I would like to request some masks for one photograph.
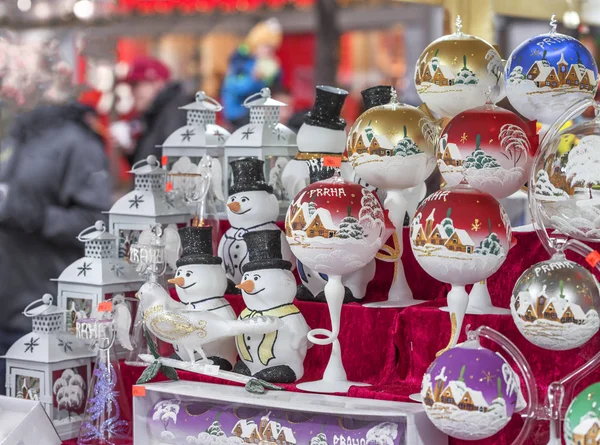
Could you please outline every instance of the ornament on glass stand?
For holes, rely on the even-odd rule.
[[[438,149],[438,166],[444,180],[448,186],[455,186],[462,183],[489,194],[498,199],[506,198],[519,190],[528,181],[533,160],[539,146],[535,121],[525,121],[513,113],[491,103],[488,93],[488,101],[483,107],[479,107],[462,112],[451,119],[443,130]],[[486,280],[474,284],[470,296],[467,314],[509,314],[509,309],[493,307]],[[482,226],[483,221],[477,221],[476,225]]]
[[[300,300],[307,301],[311,301],[326,302],[324,290],[328,280],[327,274],[323,273],[318,273],[296,260],[297,270],[302,283],[298,285],[296,297]],[[342,277],[342,282],[345,288],[344,303],[358,302],[364,298],[368,284],[374,278],[376,270],[375,258],[364,267]],[[328,179],[339,173],[338,169],[331,167],[326,167],[318,160],[314,159],[309,161],[310,183],[312,184],[316,182]],[[313,216],[316,217],[315,213],[304,215],[303,210],[296,214],[291,222],[292,227],[299,227],[310,223]],[[386,217],[386,223],[390,231],[394,231],[389,220]],[[308,209],[310,213],[316,206],[309,204]],[[373,198],[377,199],[374,194]]]
[[[535,264],[525,271],[517,281],[513,290],[510,308],[515,324],[524,337],[537,346],[551,350],[567,350],[581,346],[593,337],[600,329],[600,292],[596,279],[588,270],[574,262],[567,260],[563,254],[557,253],[549,260]]]
[[[433,361],[424,375],[421,390],[422,403],[429,418],[436,427],[453,438],[465,440],[480,440],[493,436],[507,425],[514,413],[521,411],[527,406],[521,392],[520,379],[502,355],[481,346],[479,342],[479,332],[491,332],[494,340],[498,340],[516,362],[522,371],[526,370],[526,377],[531,374],[526,360],[514,345],[502,335],[486,327],[482,327],[475,332],[469,332],[469,339],[464,343],[445,352]],[[528,393],[533,389],[531,380],[526,379]],[[529,412],[535,406],[530,397]],[[516,441],[512,443],[524,443]]]
[[[263,161],[255,158],[245,158],[232,161],[231,168],[235,181],[230,188],[230,195],[227,201],[227,217],[231,226],[224,234],[219,242],[218,256],[223,259],[223,266],[229,279],[234,285],[240,283],[243,275],[242,268],[248,260],[248,253],[244,237],[247,232],[262,230],[280,230],[276,224],[279,211],[279,204],[271,186],[266,183],[264,174]],[[293,261],[293,256],[288,245],[284,240],[285,235],[281,231],[282,243],[282,257],[288,261]],[[228,292],[234,290],[230,288]]]
[[[375,256],[383,244],[386,233],[384,212],[377,198],[369,191],[358,184],[347,182],[337,175],[330,179],[313,183],[294,198],[286,215],[285,226],[287,240],[295,256],[305,265],[317,273],[324,273],[329,276],[325,289],[325,296],[328,304],[332,327],[331,331],[324,329],[314,329],[308,333],[308,338],[312,343],[320,345],[332,345],[332,352],[322,380],[298,384],[299,389],[320,392],[346,392],[350,386],[363,384],[348,381],[341,357],[341,352],[339,340],[341,310],[344,298],[344,286],[342,282],[342,276],[353,272],[367,265]],[[304,223],[293,224],[299,212],[313,217]]]
[[[309,327],[299,310],[293,303],[296,292],[296,282],[291,270],[292,263],[281,258],[281,238],[279,230],[263,230],[248,233],[243,237],[248,247],[249,260],[243,267],[243,282],[237,286],[241,290],[246,308],[241,312],[239,319],[244,320],[259,316],[273,316],[282,320],[282,326],[275,331],[260,336],[252,336],[242,333],[235,338],[240,359],[235,367],[235,372],[256,377],[269,382],[282,383],[292,383],[302,378],[304,371],[304,362],[308,345],[307,337]]]
[[[535,119],[546,124],[552,124],[561,114],[563,110],[582,100],[594,98],[598,85],[598,69],[593,56],[583,44],[573,37],[556,32],[556,22],[554,14],[550,22],[551,28],[549,33],[537,35],[520,44],[511,54],[507,60],[504,78],[506,93],[511,104],[518,112],[529,119]]]
[[[288,196],[294,197],[310,183],[309,161],[316,160],[322,163],[334,163],[341,168],[341,174],[345,179],[350,180],[352,175],[351,168],[345,155],[346,121],[340,116],[343,105],[348,94],[346,90],[330,86],[317,86],[315,102],[311,111],[307,113],[297,135],[298,152],[293,160],[289,161],[285,168],[281,179]]]
[[[84,411],[91,374],[92,359],[95,355],[85,342],[65,332],[65,316],[68,312],[53,305],[53,297],[47,293],[39,300],[33,302],[24,309],[23,315],[32,319],[32,330],[14,343],[2,358],[6,360],[6,394],[11,397],[40,401],[62,440],[67,440],[77,436]]]
[[[116,325],[116,321],[110,318],[102,319],[81,319],[77,321],[76,334],[79,339],[92,340],[92,347],[97,350],[95,365],[90,384],[87,402],[77,441],[78,445],[91,445],[99,443],[104,443],[110,445],[124,445],[130,441],[132,425],[131,413],[120,370],[118,358],[114,348],[118,330],[125,329]]]
[[[175,285],[177,294],[181,303],[185,306],[186,314],[191,318],[196,312],[208,311],[221,317],[225,320],[236,320],[236,314],[223,296],[228,284],[226,275],[221,265],[222,259],[213,255],[212,244],[212,227],[195,227],[181,228],[179,232],[183,246],[183,252],[181,257],[177,262],[177,270],[173,279],[167,281]],[[236,348],[233,338],[225,338],[205,345],[203,348],[209,359],[223,370],[230,371],[233,367],[237,355]],[[181,359],[187,361],[193,361],[193,357],[187,357],[185,349],[174,344],[175,350]]]
[[[490,195],[464,185],[452,188],[443,189],[432,194],[420,205],[411,225],[410,232],[412,251],[417,261],[427,274],[437,280],[451,284],[452,288],[448,295],[448,305],[451,318],[452,328],[450,341],[446,349],[456,346],[469,298],[464,286],[485,280],[499,269],[506,258],[511,242],[512,235],[509,218],[500,203]]]
[[[594,383],[578,394],[568,407],[564,420],[564,438],[566,445],[592,444],[597,443],[598,436],[600,435],[600,383]]]
[[[495,104],[504,97],[504,91],[502,79],[504,64],[497,50],[489,43],[478,37],[462,33],[462,22],[459,15],[456,19],[456,33],[442,37],[429,44],[418,59],[415,70],[415,84],[420,99],[439,117],[450,118],[465,110],[483,105],[486,100],[486,93],[490,87],[492,91],[492,100]]]
[[[200,159],[197,166],[186,157],[182,157],[173,165],[169,175],[174,193],[180,194],[184,201],[192,207],[191,214],[193,213],[192,226],[213,227],[213,252],[217,253],[220,236],[220,227],[217,212],[218,203],[224,201],[224,196],[222,188],[222,167],[218,161],[207,155]]]
[[[408,204],[404,192],[408,189],[420,186],[435,169],[435,148],[439,131],[438,125],[424,112],[417,108],[398,102],[396,92],[392,90],[390,103],[369,109],[359,117],[350,130],[347,140],[348,156],[357,176],[372,186],[388,192],[383,206],[388,210],[388,215],[396,230],[393,236],[394,246],[392,255],[377,258],[395,262],[394,280],[389,291],[387,301],[365,305],[375,307],[399,307],[408,306],[418,303],[413,298],[405,276],[401,261],[402,248],[402,232]]]
[[[600,107],[592,98],[575,104],[564,113],[544,136],[540,152],[535,160],[530,180],[530,203],[536,224],[540,229],[537,233],[544,238],[543,229],[552,229],[566,236],[589,242],[600,242],[600,195],[598,189],[600,182]],[[577,124],[560,131],[564,122],[579,114],[589,107],[593,107],[596,115],[593,120]],[[569,147],[565,150],[563,141],[568,141]]]

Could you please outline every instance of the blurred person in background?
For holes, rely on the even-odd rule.
[[[171,73],[167,66],[159,60],[149,57],[141,57],[134,61],[125,80],[131,87],[134,109],[138,119],[127,122],[121,121],[111,126],[111,134],[115,144],[120,147],[132,165],[150,155],[154,155],[161,160],[162,151],[160,147],[169,135],[179,128],[186,124],[186,114],[177,110],[182,106],[194,101],[194,96],[186,91],[182,83],[171,80]]]
[[[221,94],[225,117],[230,123],[234,130],[249,122],[249,113],[247,108],[243,106],[245,99],[251,95],[257,93],[264,87],[272,88],[281,84],[281,68],[276,53],[282,43],[282,30],[279,22],[276,18],[271,18],[254,26],[249,33],[244,43],[240,45],[230,58],[227,72],[223,82]]]
[[[67,266],[84,255],[83,244],[77,240],[77,234],[103,217],[102,212],[110,208],[110,181],[107,161],[101,139],[94,129],[94,113],[91,108],[68,100],[73,88],[71,83],[72,73],[65,65],[53,66],[51,83],[45,85],[43,96],[35,107],[18,115],[8,137],[3,143],[0,159],[0,281],[0,355],[4,355],[13,343],[31,330],[31,320],[22,315],[23,308],[46,293],[56,296],[56,284],[48,280],[58,277]],[[0,394],[5,390],[5,361],[0,359]],[[40,68],[28,66],[29,71]]]

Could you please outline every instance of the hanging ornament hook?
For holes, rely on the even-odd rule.
[[[260,92],[255,93],[251,95],[244,100],[243,105],[244,107],[248,108],[255,104],[252,102],[256,102],[262,99],[267,99],[271,98],[271,92],[269,88],[265,87],[260,90]]]
[[[554,13],[551,17],[550,22],[551,29],[550,34],[555,34],[557,31],[557,25],[556,16]]]
[[[462,20],[459,14],[456,16],[455,25],[456,31],[454,32],[458,35],[461,35],[462,33]]]
[[[210,110],[216,112],[221,111],[223,107],[222,106],[217,100],[209,96],[203,91],[198,91],[195,96],[195,100],[200,103],[202,102],[206,102],[214,106],[214,110]]]

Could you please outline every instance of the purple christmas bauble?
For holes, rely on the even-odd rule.
[[[492,436],[506,426],[515,410],[520,396],[520,387],[519,378],[502,356],[473,342],[468,342],[447,351],[438,357],[430,366],[424,376],[421,390],[422,402],[429,418],[436,427],[449,436],[465,440],[478,440]]]

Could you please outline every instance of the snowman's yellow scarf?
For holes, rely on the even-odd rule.
[[[290,303],[262,311],[257,311],[246,308],[242,311],[239,317],[240,320],[261,316],[271,316],[281,318],[290,315],[296,314],[300,312],[298,308],[294,304]],[[275,342],[277,338],[277,331],[265,334],[258,348],[258,352],[260,363],[266,366],[275,357],[273,351]],[[253,362],[253,358],[249,352],[244,333],[236,336],[236,345],[241,358],[248,362]]]

